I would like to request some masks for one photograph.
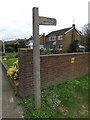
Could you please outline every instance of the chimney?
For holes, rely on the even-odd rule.
[[[72,29],[73,27],[72,32],[72,41],[76,40],[75,39],[75,24],[72,24]]]
[[[43,36],[45,36],[45,33],[43,33]]]
[[[45,33],[43,33],[43,45],[45,42]]]
[[[75,24],[72,24],[72,27],[75,28]]]

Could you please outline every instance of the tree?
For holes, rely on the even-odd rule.
[[[2,46],[3,42],[0,40],[0,55],[1,57],[2,50]]]
[[[78,52],[79,46],[78,47],[79,40],[75,40],[71,43],[70,48],[70,52]]]
[[[20,49],[21,48],[25,48],[26,46],[26,39],[19,39],[18,41]]]
[[[4,41],[0,40],[0,52],[3,52],[3,42]]]
[[[90,52],[90,23],[86,24],[88,25],[84,25],[82,29],[83,37],[82,46],[83,44],[86,48],[86,51],[89,52]]]

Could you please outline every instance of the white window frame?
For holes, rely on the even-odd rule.
[[[59,35],[58,38],[58,40],[62,40],[62,35]]]
[[[57,48],[58,46],[58,49],[62,50],[63,49],[63,45],[62,44],[58,44]],[[60,46],[60,47],[59,48],[59,46]]]
[[[56,41],[56,36],[50,36],[49,39],[49,41]]]
[[[49,41],[51,41],[51,37],[49,37]]]

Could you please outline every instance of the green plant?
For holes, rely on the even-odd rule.
[[[48,50],[44,50],[46,51],[44,51],[40,53],[45,55],[48,54],[52,54],[52,51]]]
[[[19,60],[17,58],[13,58],[9,59],[7,57],[3,57],[3,60],[6,65],[10,68],[12,65],[13,67],[13,63],[17,60]]]
[[[58,118],[67,118],[82,117],[82,114],[81,114],[77,112],[81,110],[81,112],[86,111],[88,111],[88,102],[87,98],[88,94],[88,80],[90,79],[90,75],[88,76],[89,75],[82,77],[78,79],[67,81],[66,83],[58,85],[59,86],[51,86],[42,90],[41,91],[41,108],[37,110],[35,108],[34,100],[34,96],[30,97],[27,98],[23,100],[20,104],[20,105],[24,106],[25,110],[23,116],[24,114],[24,118]],[[87,113],[83,113],[83,117],[87,117],[88,116]],[[83,107],[85,104],[85,110],[82,109],[82,105]]]
[[[68,53],[65,51],[60,51],[60,50],[56,53],[61,54]]]
[[[54,88],[52,87],[47,88],[49,89],[45,89],[41,91],[41,104],[42,102],[41,108],[37,110],[35,109],[34,98],[33,96],[26,99],[21,102],[20,105],[23,105],[25,108],[24,117],[27,118],[49,118],[52,114],[52,113],[55,109],[57,107],[61,105],[61,101],[59,95],[56,95],[54,92]]]
[[[5,56],[13,58],[19,53],[17,52],[7,52],[6,51]]]
[[[78,43],[79,45],[79,41],[78,40],[74,40],[71,44],[70,46],[70,50],[68,51],[73,52],[77,52],[79,48]]]
[[[8,68],[10,69],[7,71],[7,76],[8,76],[13,79],[16,80],[19,78],[18,67],[18,60],[12,64],[14,65],[10,67],[12,68]]]
[[[19,97],[20,95],[16,89],[14,92],[14,95]]]
[[[8,52],[14,52],[14,48],[10,46],[8,48]]]
[[[5,56],[5,53],[2,53],[2,56]]]

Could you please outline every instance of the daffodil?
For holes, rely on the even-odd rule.
[[[10,69],[7,71],[7,76],[9,76],[14,79],[18,79],[19,75],[18,70],[18,60],[12,64],[14,65],[10,67],[12,68],[8,68]]]

